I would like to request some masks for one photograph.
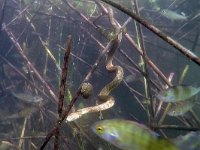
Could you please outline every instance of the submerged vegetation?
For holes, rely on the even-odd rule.
[[[64,0],[0,0],[0,7],[0,121],[0,150],[13,149],[55,149],[92,150],[97,149],[154,150],[164,147],[169,150],[195,150],[200,149],[200,121],[199,100],[200,84],[199,77],[200,67],[199,35],[200,3],[195,0],[188,1],[184,0],[169,1],[163,0]]]

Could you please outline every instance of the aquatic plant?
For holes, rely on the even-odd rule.
[[[199,67],[200,61],[198,52],[199,38],[198,26],[200,4],[196,1],[189,1],[139,0],[122,1],[99,0],[32,0],[2,0],[0,4],[0,80],[0,117],[8,119],[1,121],[0,137],[4,144],[21,149],[42,149],[46,148],[53,149],[116,149],[114,147],[94,134],[91,129],[92,124],[102,119],[122,118],[132,120],[140,132],[147,128],[153,132],[159,133],[161,138],[170,141],[174,137],[186,132],[199,130],[200,125],[198,105],[198,101],[186,101],[199,93]],[[160,14],[160,10],[169,10],[180,15],[183,11],[190,18],[182,21],[170,21]],[[166,93],[174,95],[166,98]],[[156,141],[161,142],[165,140],[160,140],[155,136]],[[152,143],[158,147],[163,144]],[[40,100],[45,103],[37,105]],[[129,76],[133,79],[122,78]],[[178,146],[182,147],[182,140]],[[82,97],[89,98],[86,100]]]

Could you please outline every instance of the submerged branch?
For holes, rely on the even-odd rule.
[[[192,131],[199,131],[200,129],[200,128],[194,127],[179,126],[177,125],[162,125],[156,126],[158,125],[154,125],[150,126],[150,128],[157,129],[166,129],[177,130]]]
[[[200,58],[197,56],[192,52],[183,46],[179,43],[174,40],[170,37],[168,36],[157,28],[151,24],[141,17],[130,11],[118,4],[109,0],[100,0],[102,1],[109,4],[114,7],[120,10],[137,21],[141,24],[143,25],[158,36],[178,50],[183,54],[185,55],[194,62],[199,65],[200,65]]]
[[[155,114],[154,112],[153,105],[153,97],[151,92],[150,81],[149,72],[147,64],[147,59],[146,61],[147,55],[145,47],[143,34],[142,27],[139,23],[136,23],[136,31],[138,35],[139,39],[138,37],[138,43],[139,47],[141,47],[143,53],[141,57],[142,57],[142,61],[144,62],[143,67],[144,72],[146,73],[146,77],[144,78],[145,92],[147,98],[148,96],[150,103],[150,113],[149,117],[150,119],[150,123],[153,119]],[[138,5],[137,0],[132,1],[134,2],[133,4],[135,7],[136,14],[140,16],[138,8]]]
[[[71,53],[72,41],[72,37],[73,36],[69,35],[66,43],[67,47],[65,51],[64,58],[64,62],[62,70],[61,82],[60,89],[59,99],[58,112],[60,118],[62,115],[62,111],[64,98],[66,86],[65,85],[67,77],[68,66],[70,51]]]
[[[59,130],[61,126],[61,121],[60,121],[62,116],[63,108],[64,98],[66,90],[66,83],[68,67],[69,57],[72,45],[72,37],[70,34],[67,39],[66,46],[67,46],[65,50],[64,58],[64,62],[62,70],[62,72],[61,79],[60,84],[61,82],[60,87],[59,99],[58,106],[58,111],[59,119],[57,121],[57,126],[55,136],[54,146],[54,150],[58,150],[59,148],[59,140],[60,132]]]
[[[6,9],[5,8],[7,0],[4,0],[2,6],[1,11],[0,15],[1,13],[0,20],[0,34],[1,36],[3,22],[5,15],[5,11]]]

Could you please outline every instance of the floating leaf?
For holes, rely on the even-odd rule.
[[[178,150],[178,148],[168,140],[158,137],[157,133],[154,132],[150,130],[150,129],[143,125],[133,121],[124,120],[120,119],[110,119],[112,120],[107,120],[96,122],[92,127],[93,132],[106,141],[112,144],[121,149],[126,150],[161,150],[159,149],[166,150]]]
[[[166,102],[174,102],[183,101],[188,99],[195,95],[199,92],[200,92],[200,87],[196,88],[197,87],[187,86],[176,86],[169,88],[158,93],[156,96],[159,100]]]

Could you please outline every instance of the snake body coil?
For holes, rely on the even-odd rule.
[[[95,112],[99,112],[110,108],[115,104],[115,101],[113,96],[109,95],[112,90],[118,86],[123,79],[124,74],[123,69],[121,66],[115,66],[112,64],[113,56],[117,48],[119,47],[120,41],[118,37],[118,35],[116,38],[111,41],[111,43],[109,51],[107,56],[106,69],[110,72],[116,72],[116,74],[115,78],[102,89],[98,95],[98,98],[104,103],[94,106],[88,107],[81,109],[77,110],[77,111],[70,114],[68,116],[66,120],[68,122],[73,121],[79,118],[83,115],[89,113]],[[85,83],[84,83],[81,90],[82,94],[82,96],[88,97],[91,93],[87,91],[92,91],[91,88],[91,84]],[[87,89],[87,84],[89,85],[88,90]],[[84,93],[85,91],[86,93],[86,94]]]

